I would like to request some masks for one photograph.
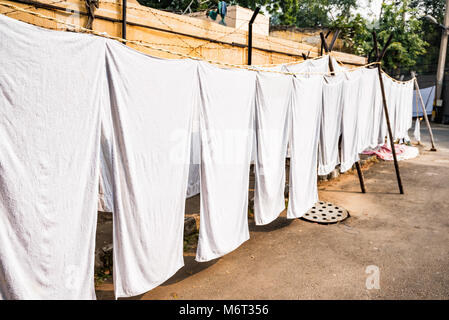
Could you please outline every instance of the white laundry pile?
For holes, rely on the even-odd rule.
[[[419,150],[417,147],[409,146],[402,144],[395,144],[395,151],[398,162],[399,161],[411,159],[417,157],[419,154]],[[383,160],[390,161],[394,159],[392,154],[390,145],[385,144],[377,147],[373,150],[367,150],[362,153],[364,154],[371,155],[375,154],[379,158]]]
[[[341,100],[342,104],[342,113],[341,132],[342,136],[341,145],[341,158],[340,171],[344,172],[350,169],[355,162],[359,160],[359,156],[357,148],[358,146],[358,130],[357,123],[361,97],[364,93],[360,90],[360,81],[363,71],[361,69],[345,74],[346,79],[343,83]]]
[[[4,16],[0,15],[0,141],[0,299],[95,299],[94,282],[94,257],[97,214],[100,138],[100,112],[102,101],[102,87],[105,82],[104,39],[83,34],[56,32],[35,27]]]
[[[291,114],[291,138],[290,142],[291,154],[289,182],[289,203],[287,213],[288,218],[296,218],[300,217],[312,207],[318,199],[317,182],[317,154],[321,115],[322,105],[322,92],[323,78],[318,76],[307,78],[294,77],[294,88],[292,97]]]
[[[318,153],[318,175],[327,175],[333,170],[340,161],[339,152],[339,139],[341,131],[342,109],[342,98],[344,74],[341,73],[335,76],[328,76],[324,77],[322,101],[321,126]]]
[[[134,296],[145,292],[161,284],[173,275],[183,264],[183,240],[184,214],[190,154],[190,146],[192,119],[198,92],[197,63],[191,60],[165,60],[149,57],[133,50],[117,42],[107,41],[106,57],[113,124],[112,176],[114,195],[114,229],[113,233],[114,247],[113,256],[115,297]],[[172,94],[175,87],[177,94]]]
[[[257,77],[256,104],[256,138],[257,143],[255,165],[255,171],[254,212],[256,224],[261,225],[269,223],[278,217],[281,212],[285,209],[285,200],[284,196],[285,182],[285,158],[289,136],[290,109],[293,86],[293,81],[292,76],[288,76],[272,73],[258,72]]]
[[[199,238],[196,261],[207,261],[221,256],[235,249],[245,241],[249,239],[248,220],[248,195],[250,160],[253,139],[254,121],[255,78],[257,73],[238,69],[223,69],[201,62],[199,68],[201,93],[200,112],[201,157],[201,197]]]

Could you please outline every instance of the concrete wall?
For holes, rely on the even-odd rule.
[[[236,28],[243,31],[248,31],[248,23],[253,14],[252,10],[238,6],[229,6],[227,10],[227,14],[225,18],[226,25],[229,27]],[[267,36],[269,35],[269,18],[261,13],[259,13],[256,18],[253,24],[253,33],[255,33]],[[206,16],[206,11],[202,11],[198,12],[192,13],[187,16],[209,21],[213,23],[219,23],[221,19],[219,15],[215,21],[210,18]]]
[[[306,44],[319,48],[320,48],[321,44],[320,32],[322,32],[326,35],[329,30],[325,28],[320,29],[314,28],[303,28],[280,26],[271,27],[269,36],[281,38],[288,40]],[[337,39],[334,46],[334,50],[339,51],[344,49],[344,43],[341,39]],[[331,32],[328,37],[328,42],[330,42],[335,32]]]
[[[203,59],[235,64],[247,64],[247,31],[227,26],[223,26],[211,21],[171,13],[142,6],[136,2],[128,0],[127,11],[127,39],[145,41],[155,47],[161,48]],[[255,33],[253,37],[253,64],[277,64],[298,61],[302,60],[301,53],[311,52],[310,57],[317,57],[320,51],[313,46],[284,39],[272,37]],[[33,5],[27,0],[21,1],[5,1],[26,9],[42,13],[76,25],[85,26],[87,21],[87,12],[84,0],[67,0],[62,2],[55,0],[39,0]],[[121,1],[113,0],[100,0],[100,7],[95,12],[96,17],[93,23],[93,29],[114,36],[121,37],[122,20],[122,8]],[[21,12],[16,12],[12,9],[0,6],[0,13],[5,13],[10,17],[49,29],[66,30],[71,29],[62,24],[53,22]],[[348,65],[358,65],[366,63],[366,58],[358,56],[335,52],[336,58]],[[178,55],[164,52],[136,45],[128,45],[150,55],[165,58],[179,58]],[[236,18],[243,20],[243,15]]]

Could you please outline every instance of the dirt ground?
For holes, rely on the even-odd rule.
[[[406,195],[399,194],[392,162],[379,162],[365,172],[367,194],[361,194],[356,174],[344,175],[320,186],[320,200],[333,202],[349,210],[351,217],[339,224],[323,225],[307,222],[301,219],[287,220],[284,211],[277,220],[266,226],[256,226],[250,222],[251,238],[239,248],[224,257],[205,263],[194,262],[194,249],[188,247],[185,254],[185,266],[164,284],[134,299],[449,299],[449,126],[433,125],[438,152],[430,152],[427,131],[423,128],[420,135],[424,139],[419,158],[399,162]],[[97,299],[113,299],[113,283],[109,278],[97,286]],[[379,267],[379,288],[366,289],[367,266]],[[191,211],[199,210],[198,203],[189,205]]]

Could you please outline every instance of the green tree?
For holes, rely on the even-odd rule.
[[[344,51],[361,55],[368,56],[372,50],[372,31],[376,30],[380,44],[384,43],[390,34],[394,35],[389,51],[384,61],[384,67],[391,73],[409,72],[411,68],[419,70],[419,64],[435,61],[437,54],[434,48],[430,49],[431,57],[426,56],[427,39],[436,43],[439,33],[434,27],[418,18],[425,13],[433,15],[440,20],[443,15],[444,0],[384,0],[382,6],[382,14],[379,19],[370,21],[355,12],[358,8],[357,0],[230,0],[227,5],[236,4],[253,9],[259,6],[264,8],[271,16],[271,24],[278,25],[290,25],[300,27],[322,27],[341,30],[341,36],[345,44]],[[191,10],[202,10],[217,6],[218,0],[211,0],[207,2],[199,0],[168,0],[139,0],[141,4],[156,8],[169,10],[177,12],[185,10],[191,2]]]
[[[158,9],[167,10],[174,12],[183,12],[188,7],[192,0],[137,0],[142,5]],[[207,5],[198,0],[194,0],[191,5],[191,11],[195,11],[207,8]]]
[[[441,29],[423,18],[422,25],[423,39],[430,44],[427,49],[427,54],[418,57],[416,65],[414,69],[420,74],[424,74],[426,73],[431,74],[436,72],[441,36]],[[410,6],[418,11],[421,16],[428,14],[436,18],[441,24],[443,21],[445,4],[445,0],[411,0]]]
[[[409,71],[410,68],[415,67],[418,57],[425,54],[428,44],[424,39],[424,34],[422,28],[422,21],[416,9],[407,7],[406,5],[400,6],[396,1],[391,1],[389,4],[385,3],[382,6],[382,15],[379,20],[375,24],[378,38],[381,43],[385,43],[390,34],[393,34],[393,39],[388,51],[388,53],[384,59],[384,66],[390,73],[399,74],[402,72]]]

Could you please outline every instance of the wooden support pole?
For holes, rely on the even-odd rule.
[[[415,98],[416,112],[415,129],[415,130],[417,129],[416,127],[419,122],[420,124],[419,115],[419,106],[418,108],[419,103],[418,98],[418,94],[415,94]],[[422,145],[421,144],[420,140],[417,140],[417,144],[420,145]],[[413,70],[412,73],[412,77],[414,77],[415,76]],[[416,139],[416,136],[415,137]]]
[[[379,63],[377,66],[378,71],[378,75],[381,89],[383,102],[383,107],[388,130],[389,137],[391,149],[392,151],[395,169],[400,194],[404,194],[404,192],[400,174],[394,143],[391,127],[388,111],[386,96],[384,86],[382,75],[381,65]]]
[[[366,193],[366,190],[363,173],[359,162],[360,161],[355,162],[357,172],[362,193]],[[332,75],[334,75],[334,69],[332,61],[329,56],[329,68]],[[324,35],[321,32],[322,37],[321,35],[322,45],[326,48],[327,48],[327,44],[326,44]],[[341,154],[341,138],[340,136],[339,143],[339,154]],[[335,42],[336,36],[338,36],[338,31],[331,44],[332,48]]]
[[[393,38],[393,34],[390,35],[382,50],[380,54],[377,54],[379,51],[378,47],[377,36],[375,32],[373,32],[373,40],[376,53],[377,57],[377,62],[378,62],[377,66],[379,82],[380,84],[383,102],[383,106],[385,117],[387,124],[388,132],[392,154],[393,156],[395,170],[400,194],[404,194],[404,192],[400,174],[394,142],[391,127],[389,116],[385,91],[382,74],[382,71],[380,63],[382,60]]]
[[[332,51],[336,41],[340,32],[340,31],[338,28],[335,32],[333,37],[329,46],[329,51]]]
[[[422,110],[423,112],[423,116],[424,118],[429,132],[431,144],[431,148],[430,151],[437,151],[437,149],[435,148],[433,135],[429,120],[428,119],[426,108],[423,101],[422,95],[421,95],[418,83],[414,73],[413,72],[414,81],[417,97],[419,96],[421,103]],[[418,118],[418,114],[417,112],[417,116]]]
[[[320,32],[321,43],[326,53],[330,52],[329,51],[329,49],[326,42],[325,37],[323,32]]]

